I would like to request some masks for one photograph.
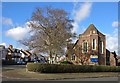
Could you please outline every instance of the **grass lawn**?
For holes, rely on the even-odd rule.
[[[117,71],[116,73],[114,72],[104,72],[90,73],[54,73],[50,74],[46,73],[48,74],[43,73],[39,73],[26,71],[26,69],[24,68],[20,68],[22,69],[7,69],[3,70],[2,74],[4,78],[5,77],[15,78],[13,79],[17,78],[32,79],[46,80],[50,80],[65,79],[75,79],[79,78],[92,77],[114,77],[118,76],[118,75]]]

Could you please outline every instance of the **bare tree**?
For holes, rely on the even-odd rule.
[[[89,52],[90,48],[89,46],[88,48],[88,52],[84,53],[81,53],[81,51],[85,49],[81,48],[83,47],[81,46],[76,45],[74,49],[74,52],[77,58],[77,63],[80,63],[82,65],[86,65],[87,64],[90,57],[90,50]]]
[[[21,43],[27,46],[31,49],[33,49],[37,52],[47,53],[50,57],[51,59],[53,55],[63,55],[64,53],[64,48],[66,47],[68,40],[71,40],[69,39],[75,36],[75,34],[73,33],[71,33],[71,31],[73,27],[71,23],[72,22],[74,21],[72,20],[70,20],[68,16],[68,14],[65,10],[59,9],[55,9],[51,7],[48,7],[44,8],[36,8],[36,9],[33,13],[32,17],[29,23],[30,23],[29,25],[34,33],[35,34],[33,34],[27,38],[21,41]]]

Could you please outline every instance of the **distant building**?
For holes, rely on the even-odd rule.
[[[120,56],[116,57],[118,58],[118,66],[120,66]]]
[[[2,59],[6,59],[5,58],[7,54],[7,49],[4,47],[6,46],[0,45],[0,56]]]
[[[21,54],[19,49],[12,48],[14,47],[11,45],[10,44],[8,48],[5,49],[7,49],[7,53],[5,57],[5,59],[11,61],[9,60],[14,60],[16,62],[20,61]]]
[[[106,50],[106,65],[114,66],[118,66],[118,59],[117,55],[115,51],[114,52],[110,52],[107,48]]]
[[[45,57],[41,55],[37,54],[36,56],[27,50],[17,49],[12,47],[14,46],[10,45],[9,44],[8,48],[4,48],[6,47],[2,45],[0,45],[0,55],[2,58],[3,59],[5,60],[3,61],[14,61],[16,63],[22,63],[31,62],[35,62],[46,63],[47,61]]]
[[[34,54],[31,56],[31,60],[34,62],[44,63],[48,62],[47,61],[44,55],[43,57],[41,54]]]
[[[20,57],[21,61],[22,61],[26,62],[31,61],[31,57],[32,55],[29,51],[25,50],[20,50],[21,56]]]
[[[2,58],[3,59],[7,61],[14,61],[18,63],[31,61],[31,55],[32,55],[29,51],[25,50],[20,50],[12,47],[14,46],[10,45],[9,46],[8,48],[4,48],[6,47],[2,45],[0,45],[0,55]]]
[[[68,59],[72,61],[74,63],[80,64],[91,65],[116,65],[116,62],[117,58],[116,60],[115,56],[116,58],[115,53],[108,53],[108,50],[106,55],[106,36],[99,31],[97,29],[93,24],[90,24],[90,25],[86,30],[84,33],[80,34],[78,39],[75,44],[74,44],[70,46],[69,44],[68,49],[69,52],[68,55],[66,55]]]

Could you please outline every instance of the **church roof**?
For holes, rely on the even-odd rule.
[[[88,28],[87,28],[83,34],[80,35],[86,35],[90,34],[90,31],[95,31],[96,34],[100,34],[105,35],[101,33],[94,25],[95,24],[90,24]]]

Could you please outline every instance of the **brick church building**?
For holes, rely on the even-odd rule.
[[[91,23],[84,33],[80,34],[78,39],[75,44],[69,45],[68,44],[68,48],[69,54],[67,55],[67,59],[73,62],[73,63],[85,65],[110,65],[114,66],[117,65],[117,56],[114,54],[116,54],[115,52],[113,53],[106,49],[106,36],[99,31],[98,32],[97,28],[92,24]]]

